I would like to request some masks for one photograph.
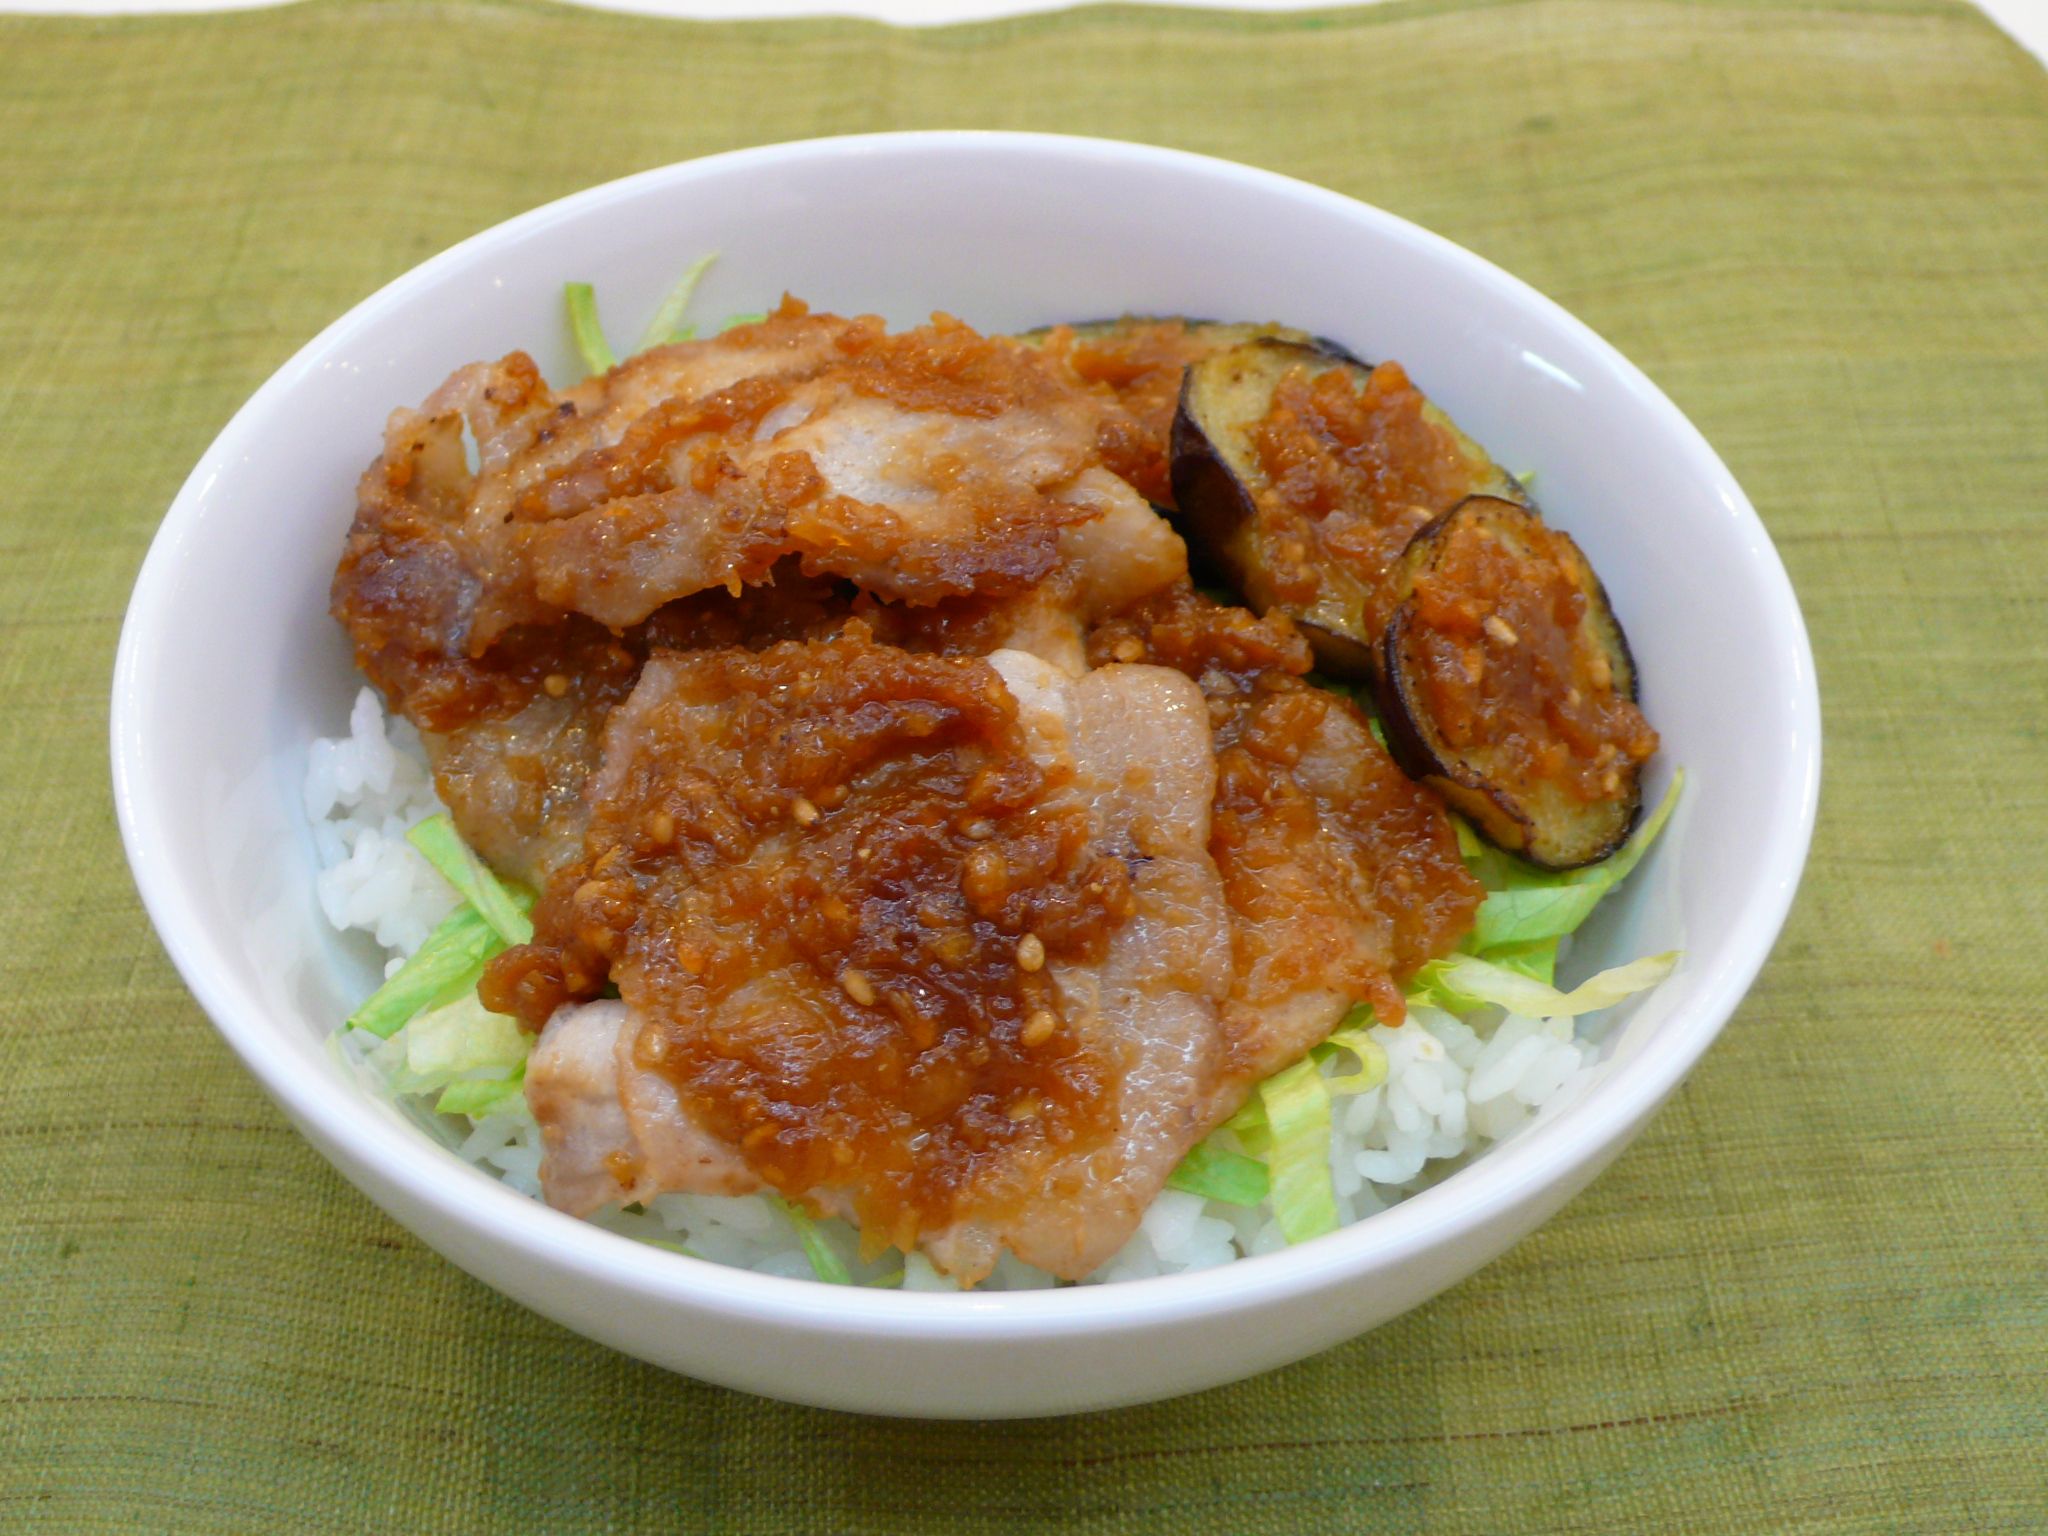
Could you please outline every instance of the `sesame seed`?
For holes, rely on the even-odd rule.
[[[1497,613],[1488,615],[1483,622],[1483,627],[1487,633],[1504,646],[1512,647],[1518,643],[1518,636],[1515,630]]]
[[[565,674],[553,673],[546,676],[543,682],[543,689],[550,697],[559,698],[564,697],[569,690],[570,680]]]
[[[1118,641],[1113,648],[1113,654],[1118,662],[1129,663],[1137,662],[1144,653],[1144,646],[1135,637],[1127,637]]]
[[[1046,955],[1044,944],[1035,933],[1026,933],[1016,946],[1016,960],[1019,967],[1027,972],[1035,972],[1041,969],[1045,961]]]
[[[855,1002],[863,1006],[872,1006],[876,1002],[877,994],[870,980],[862,971],[849,967],[841,971],[838,979],[841,987]]]
[[[1058,1020],[1054,1014],[1047,1010],[1036,1010],[1028,1017],[1021,1033],[1021,1041],[1027,1047],[1034,1048],[1046,1042],[1057,1029]]]
[[[819,810],[809,799],[799,796],[792,802],[791,813],[794,820],[801,826],[809,826],[818,820]]]

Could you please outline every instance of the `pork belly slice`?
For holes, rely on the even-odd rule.
[[[1230,987],[1228,910],[1206,844],[1215,779],[1202,700],[1184,677],[1161,667],[1112,665],[1076,681],[1041,659],[1011,651],[990,658],[1018,702],[1037,757],[1061,774],[1060,801],[1085,806],[1094,827],[1132,870],[1133,914],[1111,937],[1100,962],[1054,964],[1064,1012],[1098,1044],[1118,1082],[1115,1135],[1104,1145],[1033,1164],[1016,1162],[951,1229],[927,1237],[926,1248],[942,1271],[979,1277],[1006,1247],[1028,1263],[1066,1278],[1081,1278],[1122,1247],[1180,1159],[1242,1101],[1242,1088],[1227,1081],[1228,1052],[1217,1009]]]
[[[1233,1078],[1252,1084],[1283,1068],[1328,1035],[1354,1002],[1369,1002],[1382,1024],[1398,1025],[1406,1015],[1400,984],[1428,960],[1450,952],[1470,928],[1484,891],[1461,862],[1454,829],[1440,799],[1402,774],[1351,700],[1304,682],[1311,654],[1289,620],[1219,605],[1183,586],[1155,595],[1094,629],[1088,651],[1097,661],[1146,661],[1173,667],[1200,684],[1214,734],[1217,780],[1209,845],[1231,908],[1233,976],[1223,1014]]]
[[[361,652],[387,648],[477,658],[506,630],[578,613],[618,630],[641,622],[667,602],[716,585],[733,590],[762,580],[777,560],[795,553],[810,573],[845,576],[882,597],[926,603],[948,596],[1019,591],[1058,563],[1060,528],[1099,515],[1098,498],[1080,478],[1097,463],[1096,437],[1105,404],[1025,347],[946,319],[891,337],[877,320],[814,316],[790,300],[771,318],[711,340],[662,348],[557,395],[523,353],[458,371],[417,410],[393,414],[382,454],[359,484],[358,509],[334,588],[334,607]],[[477,449],[472,469],[463,443],[465,428]]]
[[[1079,1278],[1121,1246],[1174,1165],[1229,1107],[1216,1090],[1226,1053],[1216,1008],[1229,986],[1227,909],[1205,847],[1215,770],[1200,690],[1165,668],[1111,666],[1078,681],[1022,652],[981,660],[908,655],[854,633],[824,644],[782,646],[756,657],[723,651],[657,655],[607,725],[584,864],[557,879],[537,914],[537,944],[502,956],[485,985],[494,1008],[554,1009],[572,972],[587,992],[608,969],[637,1025],[613,1022],[620,1116],[563,1087],[585,1053],[544,1048],[529,1068],[529,1097],[549,1134],[548,1198],[572,1210],[658,1188],[734,1193],[732,1157],[763,1183],[857,1222],[871,1246],[923,1247],[942,1268],[971,1284],[1005,1248],[1054,1273]],[[690,1157],[650,1157],[647,1126],[677,1127]]]
[[[527,1062],[527,1098],[543,1130],[542,1182],[551,1204],[580,1216],[609,1204],[643,1200],[671,1188],[724,1195],[755,1193],[762,1185],[736,1153],[712,1139],[679,1109],[674,1088],[658,1075],[636,1070],[630,1057],[638,1026],[623,1001],[606,1000],[562,1008],[544,1030]]]
[[[864,596],[853,611],[872,624],[877,639],[915,651],[949,655],[988,656],[999,650],[1022,650],[1077,678],[1089,670],[1085,644],[1090,626],[1144,598],[1187,579],[1186,545],[1169,524],[1127,484],[1101,468],[1090,468],[1059,490],[1063,498],[1088,510],[1087,518],[1058,528],[1056,566],[1047,576],[1019,593],[951,598],[929,605],[882,603]]]

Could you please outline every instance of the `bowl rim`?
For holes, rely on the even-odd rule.
[[[1821,718],[1810,641],[1791,581],[1754,508],[1698,430],[1648,378],[1597,333],[1524,282],[1457,244],[1363,201],[1267,170],[1160,146],[1056,134],[947,130],[820,138],[751,147],[646,170],[557,199],[476,233],[387,283],[308,340],[233,416],[190,473],[155,533],[131,594],[116,654],[109,725],[114,798],[125,852],[148,914],[179,974],[238,1057],[318,1145],[334,1144],[452,1227],[601,1285],[747,1322],[793,1326],[813,1335],[881,1335],[906,1340],[1043,1340],[1223,1316],[1392,1268],[1483,1227],[1489,1220],[1600,1162],[1668,1097],[1724,1025],[1760,971],[1788,914],[1812,838],[1820,784]],[[562,1214],[479,1173],[456,1179],[415,1129],[398,1124],[364,1094],[324,1092],[260,1005],[225,982],[215,949],[181,898],[181,877],[145,783],[149,758],[143,695],[149,638],[176,602],[175,566],[220,467],[254,441],[269,409],[369,323],[386,316],[480,253],[553,223],[699,178],[822,158],[990,154],[1104,160],[1222,179],[1362,222],[1492,285],[1577,333],[1609,362],[1632,392],[1668,418],[1753,546],[1775,646],[1792,661],[1790,773],[1775,789],[1778,833],[1760,853],[1752,897],[1709,967],[1694,971],[1694,990],[1615,1076],[1625,1082],[1516,1139],[1516,1156],[1487,1158],[1399,1204],[1306,1244],[1200,1271],[1114,1284],[1031,1291],[905,1292],[768,1276],[654,1248]]]

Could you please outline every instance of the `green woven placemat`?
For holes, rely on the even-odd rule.
[[[1436,3],[1276,18],[1107,8],[922,34],[842,21],[691,26],[531,4],[314,2],[282,10],[161,20],[0,20],[0,772],[8,797],[0,924],[0,1528],[27,1531],[1411,1532],[2012,1531],[2048,1528],[2048,1105],[2041,942],[2048,883],[2048,75],[1969,9],[1947,4]],[[317,328],[415,261],[514,212],[597,181],[702,152],[824,133],[941,125],[1044,129],[1127,137],[1237,158],[1367,198],[1482,252],[1562,301],[1643,365],[1700,424],[1750,492],[1792,570],[1818,649],[1830,762],[1807,885],[1763,981],[1692,1079],[1618,1166],[1514,1254],[1415,1314],[1312,1362],[1196,1398],[1111,1415],[1002,1426],[896,1424],[783,1407],[670,1377],[577,1339],[468,1281],[344,1187],[257,1094],[163,961],[126,877],[105,785],[104,696],[127,585],[178,482],[237,404]]]

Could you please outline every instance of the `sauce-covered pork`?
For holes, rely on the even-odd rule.
[[[1396,771],[1351,702],[1302,682],[1309,652],[1292,627],[1194,596],[1183,544],[1126,477],[1164,486],[1164,400],[1193,343],[1170,327],[1100,355],[981,336],[948,318],[902,334],[786,304],[768,319],[712,340],[659,348],[557,395],[522,354],[457,372],[420,410],[394,414],[335,581],[335,606],[365,671],[421,730],[457,826],[493,866],[539,890],[534,939],[492,963],[483,1001],[541,1031],[526,1080],[548,1146],[542,1177],[550,1201],[578,1213],[671,1190],[729,1195],[771,1188],[973,1282],[1004,1252],[1076,1279],[1114,1254],[1186,1152],[1360,1000],[1397,1023],[1402,978],[1458,941],[1478,900],[1440,802]]]

